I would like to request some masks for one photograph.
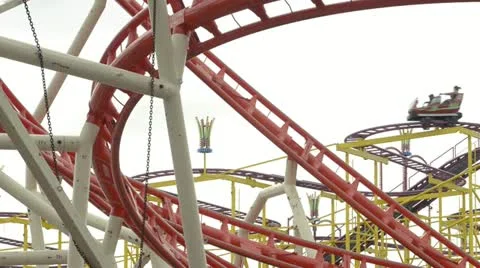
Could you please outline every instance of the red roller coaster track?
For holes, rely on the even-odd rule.
[[[320,0],[312,0],[314,7],[270,17],[264,5],[276,1],[242,0],[212,0],[196,1],[187,9],[180,0],[173,0],[168,2],[174,13],[170,20],[173,31],[192,33],[187,67],[256,128],[293,159],[360,213],[433,267],[464,267],[468,263],[480,268],[480,263],[449,241],[387,195],[350,167],[271,103],[212,53],[207,50],[244,36],[281,25],[317,17],[348,12],[392,6],[452,2],[454,1],[365,0],[324,5]],[[115,109],[111,100],[116,89],[94,83],[88,121],[97,124],[101,129],[94,148],[94,167],[96,175],[92,180],[90,200],[105,213],[122,216],[129,227],[139,235],[143,200],[137,190],[142,188],[141,182],[126,178],[121,173],[119,163],[119,146],[123,129],[130,112],[141,97],[124,91],[130,98],[120,112]],[[352,258],[361,260],[363,268],[368,263],[391,267],[408,267],[408,265],[381,260],[335,248],[320,245],[266,230],[201,208],[201,214],[221,222],[221,229],[202,226],[206,242],[238,254],[280,267],[332,267],[323,260],[324,253],[342,257],[346,266]],[[119,32],[106,51],[100,62],[140,73],[155,74],[154,69],[148,62],[147,57],[152,51],[152,36],[150,31],[139,37],[137,33],[140,27],[150,28],[146,10],[141,11],[141,5],[135,1],[117,0],[134,18]],[[186,255],[178,249],[177,243],[184,245],[181,222],[178,211],[174,212],[172,205],[178,204],[177,198],[150,188],[150,193],[162,199],[164,203],[160,207],[149,204],[146,243],[174,267],[187,267]],[[261,20],[226,32],[221,32],[214,20],[243,10],[251,10]],[[227,232],[228,224],[267,235],[270,242],[265,245],[242,239]],[[315,259],[308,258],[277,249],[273,245],[273,240],[280,240],[308,248],[316,249],[318,253]],[[9,97],[24,124],[31,133],[41,134],[46,133],[10,92]],[[72,154],[62,154],[59,168],[67,181],[72,184],[73,158]],[[360,183],[389,205],[388,211],[379,208],[357,190]],[[322,163],[324,158],[329,158],[354,178],[353,183],[348,183]],[[435,239],[454,254],[463,258],[457,264],[428,244],[430,237]],[[419,237],[393,217],[394,213],[400,213],[424,231],[425,237]],[[207,254],[207,262],[214,267],[232,267],[229,263],[212,254]],[[201,41],[194,31],[201,26],[213,34],[213,38]],[[214,71],[202,61],[195,57],[202,54],[220,71]],[[245,92],[243,96],[233,89],[235,85],[226,83],[226,75]],[[258,109],[258,103],[269,110],[268,116]],[[124,41],[128,45],[120,54],[116,54]],[[303,138],[299,141],[292,138],[292,132]],[[51,154],[44,153],[45,158],[51,163]],[[318,149],[319,153],[314,155],[309,152],[313,149]],[[275,116],[280,125],[271,120]],[[8,92],[5,84],[1,83],[3,89]]]
[[[338,267],[323,261],[322,255],[329,254],[340,256],[346,260],[343,265],[348,265],[351,260],[360,260],[363,266],[369,263],[389,267],[411,267],[413,266],[375,258],[351,252],[306,241],[280,233],[272,232],[256,225],[248,224],[242,221],[200,207],[200,213],[221,223],[221,228],[217,229],[206,226],[202,227],[206,242],[232,252],[279,267]],[[146,244],[157,246],[153,249],[175,267],[187,267],[186,255],[177,248],[177,243],[184,245],[181,221],[178,212],[174,212],[173,205],[178,205],[178,200],[175,196],[153,189],[149,189],[149,193],[156,196],[162,200],[162,207],[148,205],[150,235],[146,236]],[[135,232],[140,232],[134,218],[140,218],[141,211],[134,208],[141,208],[143,200],[135,191],[143,188],[143,184],[132,179],[122,180],[122,176],[116,177],[116,183],[120,191],[103,192],[99,186],[99,182],[105,189],[106,179],[105,174],[99,173],[100,180],[92,175],[90,201],[97,207],[105,213],[124,217],[127,226],[131,227]],[[26,108],[21,104],[1,79],[0,85],[17,111],[22,122],[29,132],[35,134],[45,134],[46,132],[33,118]],[[118,124],[113,137],[112,150],[118,151],[122,131],[127,118],[140,96],[136,95],[128,100],[118,119]],[[316,259],[312,259],[275,248],[272,241],[282,241],[304,247],[316,249],[319,253]],[[242,239],[228,231],[228,225],[232,225],[268,236],[272,243],[266,245]],[[66,183],[73,184],[74,155],[70,154],[62,154],[58,164],[59,171]],[[105,157],[106,163],[110,163],[110,152],[106,153],[98,151],[105,149],[102,142],[111,143],[107,140],[98,141],[95,149],[97,153],[96,165],[103,165],[101,158]],[[206,256],[211,267],[233,267],[232,265],[216,256],[210,253]],[[114,198],[132,201],[136,198],[136,204],[132,202],[126,202],[128,213],[111,200]],[[53,160],[50,153],[46,152],[42,154],[49,164],[53,167]],[[113,172],[118,173],[120,169],[117,161],[112,161]],[[118,154],[113,154],[113,160],[117,160]],[[109,185],[114,185],[112,180]],[[132,187],[121,187],[127,185]]]
[[[206,51],[204,55],[215,64],[219,72],[214,72],[205,64],[197,58],[190,58],[187,65],[192,71],[237,111],[280,148],[339,196],[386,232],[428,263],[436,267],[455,267],[458,266],[428,244],[428,239],[435,238],[446,247],[463,258],[459,265],[464,265],[467,261],[480,266],[478,262],[419,219],[384,193],[322,145],[256,91],[222,62],[210,52]],[[176,14],[171,17],[172,28],[180,27],[184,30],[193,30],[201,26],[205,28],[217,37],[222,35],[216,26],[214,19],[245,9],[251,9],[262,20],[258,23],[265,23],[265,27],[257,27],[257,31],[268,28],[270,23],[264,7],[265,2],[259,1],[202,1],[190,8],[180,12],[174,8],[182,5],[170,3]],[[106,53],[112,64],[118,67],[124,64],[136,62],[131,57],[125,58],[129,51],[135,51],[140,63],[145,64],[144,57],[150,52],[151,42],[151,33],[147,33],[134,41],[136,28],[130,26],[127,30],[130,37],[129,46],[119,57],[113,59],[115,52],[110,50]],[[388,6],[384,1],[359,1],[354,3],[335,4],[333,8],[326,8],[331,12],[317,12],[317,16]],[[385,211],[372,203],[356,190],[360,182],[389,205],[389,209]],[[350,174],[356,180],[352,183],[347,183],[322,163],[323,157],[328,157]],[[427,234],[422,239],[412,232],[393,217],[394,211],[401,214],[417,224]],[[118,2],[132,14],[138,14],[134,21],[140,20],[141,13],[139,4],[135,2]],[[270,112],[283,122],[279,126],[257,109],[258,102],[264,105]],[[226,75],[243,88],[250,97],[246,98],[237,93],[225,80]],[[291,138],[288,131],[294,131],[305,139],[299,144]],[[102,104],[111,99],[94,95],[92,99]],[[426,1],[418,2],[399,1],[391,5],[428,3]],[[291,21],[306,19],[314,16],[299,16],[296,12],[296,18]],[[310,154],[310,149],[319,149],[319,153],[315,156]],[[321,4],[311,10],[326,9]],[[196,38],[189,50],[194,50]],[[145,70],[150,71],[152,67],[144,66]],[[92,107],[93,111],[101,108],[98,106]],[[295,16],[292,13],[284,16]],[[98,90],[95,92],[106,92]],[[181,20],[176,19],[181,16]]]

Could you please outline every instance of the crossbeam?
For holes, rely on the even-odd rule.
[[[43,48],[42,53],[44,60],[44,68],[98,82],[114,87],[150,96],[151,78],[133,72],[91,61],[70,55]],[[0,37],[0,57],[6,58],[32,65],[41,66],[38,59],[37,48],[31,45],[4,37]],[[179,92],[179,86],[160,78],[154,80],[153,95],[160,98],[165,98],[170,96]]]

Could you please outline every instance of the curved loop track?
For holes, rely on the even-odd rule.
[[[210,52],[203,53],[220,71],[214,72],[198,58],[191,58],[186,65],[229,104],[293,159],[353,207],[428,263],[436,267],[453,267],[457,266],[440,252],[434,249],[393,217],[394,212],[399,213],[408,218],[425,231],[428,237],[434,237],[453,252],[463,258],[462,262],[469,262],[479,266],[479,262],[475,260],[394,201],[357,172],[347,165],[269,102]],[[261,18],[261,22],[269,21],[263,5],[273,1],[253,1],[249,0],[229,1],[224,0],[210,1],[195,1],[193,6],[188,9],[179,10],[174,7],[182,7],[179,1],[169,1],[175,13],[171,18],[172,27],[192,30],[200,26],[210,30],[216,36],[220,36],[216,29],[215,19],[242,10],[250,9]],[[129,36],[129,45],[123,53],[116,58],[116,51],[108,50],[102,60],[115,66],[140,72],[152,70],[145,58],[150,52],[152,40],[150,31],[139,38],[136,34],[136,27],[131,25],[122,34]],[[93,94],[91,105],[90,121],[103,126],[105,118],[114,120],[118,115],[110,101],[114,90],[107,87],[97,86]],[[324,6],[317,0],[315,11],[322,10],[317,16],[371,8],[409,4],[422,4],[427,2],[407,1],[360,1]],[[107,167],[114,163],[105,148],[103,157],[97,158],[96,170],[108,197],[114,207],[120,205],[117,198],[118,194],[112,186],[112,176]],[[363,196],[356,188],[361,183],[391,206],[387,211],[380,209]],[[347,183],[321,163],[324,157],[331,159],[355,179],[353,183]],[[259,102],[282,122],[279,126],[256,108]],[[225,80],[226,74],[246,91],[247,98],[241,96]],[[133,15],[140,11],[139,3],[119,1]],[[107,149],[111,130],[105,127],[99,142]],[[189,51],[197,54],[204,51],[195,51],[195,46],[200,40],[196,36],[192,40]],[[289,131],[293,131],[303,137],[303,145],[290,137]],[[310,150],[316,148],[321,152],[316,155],[311,155]],[[307,16],[292,18],[289,22],[305,19]],[[133,19],[141,23],[140,13]],[[162,254],[161,249],[154,247],[157,253]],[[448,1],[427,1],[431,3],[446,2]],[[106,110],[104,103],[110,103]],[[118,35],[114,42],[119,43]],[[335,12],[325,13],[328,9]],[[233,35],[229,40],[236,39]],[[145,21],[144,26],[149,26]]]
[[[409,129],[423,129],[423,126],[421,122],[409,122],[407,123],[393,124],[373,127],[358,131],[349,135],[344,139],[346,143],[348,142],[352,142],[365,139],[371,136],[388,132],[393,131],[397,131]],[[476,123],[463,122],[459,122],[453,126],[461,127],[478,132],[480,132],[480,124]]]
[[[255,32],[293,22],[327,15],[390,6],[451,2],[438,0],[430,1],[395,0],[391,1],[365,0],[326,5],[319,1],[312,0],[316,7],[272,17],[268,16],[266,4],[276,1],[244,0],[215,0],[195,1],[193,6],[186,9],[181,1],[169,1],[174,13],[171,18],[172,28],[179,27],[189,32],[203,26],[215,36],[208,40],[200,40],[195,33],[190,45],[188,67],[211,88],[262,133],[335,193],[426,262],[436,267],[456,267],[463,264],[454,263],[394,219],[393,213],[400,213],[414,222],[430,237],[435,238],[465,262],[480,266],[478,262],[440,235],[401,206],[341,160],[268,101],[210,52],[206,50]],[[140,182],[126,178],[121,174],[118,162],[119,145],[122,129],[129,114],[128,110],[117,111],[111,101],[115,89],[94,83],[88,120],[101,128],[95,147],[94,167],[98,180],[93,176],[90,197],[92,202],[105,213],[124,217],[126,224],[139,234],[138,216],[142,213],[138,191],[143,188]],[[266,230],[201,208],[200,213],[221,222],[222,227],[218,230],[207,226],[202,227],[208,243],[242,255],[281,267],[331,267],[322,260],[325,253],[342,256],[345,261],[355,259],[388,267],[404,267],[408,266],[320,245]],[[134,18],[113,41],[102,58],[103,63],[141,73],[155,73],[146,57],[151,53],[152,41],[151,31],[138,37],[137,28],[143,26],[148,28],[147,11],[140,12],[140,3],[124,0],[119,2]],[[171,206],[179,203],[174,196],[149,188],[150,193],[164,201],[161,207],[148,205],[147,244],[176,268],[186,266],[185,254],[176,247],[176,243],[183,243],[181,219]],[[280,240],[308,248],[316,249],[318,253],[316,259],[296,255],[274,248],[272,243],[265,245],[243,240],[227,231],[228,224],[267,235],[271,241]],[[226,32],[219,31],[215,19],[248,9],[258,16],[261,21]],[[389,204],[391,209],[384,211],[367,200],[357,189],[360,183]],[[353,183],[347,183],[322,163],[324,157],[331,159],[355,179]],[[71,154],[63,154],[58,167],[68,182],[72,183],[73,158]],[[45,132],[26,111],[23,107],[19,114],[30,133],[45,134]],[[282,124],[277,125],[257,108],[258,102],[264,105]],[[241,96],[224,80],[227,75],[245,91],[247,98]],[[197,58],[191,57],[202,53],[220,70],[215,72]],[[217,267],[228,267],[229,265],[208,253],[208,264]],[[305,139],[299,142],[291,138],[290,131],[295,132]],[[140,97],[127,93],[130,97],[128,104],[133,106]],[[118,49],[124,40],[128,45],[121,55],[117,55]],[[309,152],[316,148],[320,152],[314,156]],[[48,153],[43,154],[51,164],[51,158]],[[127,202],[121,200],[121,193]],[[125,204],[127,211],[122,208]]]

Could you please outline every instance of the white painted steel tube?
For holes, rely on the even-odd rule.
[[[12,0],[8,1],[4,1],[0,2],[0,14],[9,10],[16,7],[17,6],[23,3],[23,1],[21,0]]]
[[[2,127],[17,146],[19,152],[49,200],[55,209],[65,225],[69,230],[72,239],[76,241],[77,245],[89,263],[91,267],[110,267],[111,265],[107,266],[101,253],[98,249],[98,245],[88,230],[85,224],[82,224],[78,214],[73,207],[59,182],[46,162],[42,157],[38,148],[30,138],[28,132],[21,123],[16,113],[11,106],[4,92],[0,90],[0,120],[2,123]]]
[[[255,200],[247,214],[244,221],[253,224],[255,220],[258,216],[263,208],[265,204],[268,199],[282,194],[284,193],[284,184],[277,185],[271,186],[262,190],[257,196]],[[241,267],[244,258],[239,255],[235,255],[235,259],[234,262],[237,267]],[[238,236],[244,238],[248,238],[248,231],[244,229],[239,229]]]
[[[96,81],[114,87],[148,95],[150,94],[150,87],[151,78],[132,72],[69,55],[43,48],[42,51],[44,59],[44,65],[46,69],[62,72],[90,80]],[[40,65],[38,58],[36,47],[25,43],[3,37],[0,37],[0,57],[2,57],[36,66]],[[164,98],[179,92],[179,86],[171,83],[162,78],[154,80],[154,96]]]
[[[86,224],[86,219],[88,204],[90,185],[90,175],[92,156],[92,147],[99,130],[98,126],[87,122],[83,127],[80,136],[80,140],[81,140],[79,149],[76,154],[75,161],[72,203],[75,209],[76,209],[83,224]],[[68,266],[71,268],[84,268],[84,261],[78,252],[75,245],[72,240],[69,243],[69,247]]]
[[[60,218],[53,208],[43,198],[40,193],[30,192],[9,176],[0,170],[0,188],[30,209],[30,210],[44,218],[50,223],[58,227],[60,231],[68,235],[68,232],[65,228]],[[92,227],[98,230],[105,231],[107,224],[107,220],[96,215],[88,214],[87,219],[87,224]],[[120,238],[126,240],[131,243],[138,244],[140,240],[133,231],[125,227],[122,227],[120,233]]]
[[[42,219],[38,214],[31,210],[28,211],[29,223],[30,230],[32,237],[31,241],[32,245],[32,248],[36,250],[44,250],[45,248],[44,237],[42,225]],[[27,167],[26,174],[26,189],[33,192],[37,192],[37,185],[29,169]],[[37,268],[47,268],[48,266],[41,265]]]
[[[305,212],[302,205],[301,201],[296,188],[296,182],[297,164],[294,160],[287,159],[284,185],[286,194],[293,214],[293,222],[296,227],[299,235],[302,239],[314,242],[313,235],[309,227]],[[306,252],[308,257],[315,257],[316,251],[312,249],[307,249]],[[302,249],[298,249],[302,251]]]
[[[0,186],[3,190],[30,209],[30,210],[46,219],[49,222],[64,231],[66,230],[63,225],[60,218],[55,211],[47,202],[42,199],[40,193],[31,192],[25,188],[2,171],[0,171]]]
[[[103,248],[104,254],[108,257],[114,257],[115,251],[120,234],[123,222],[123,218],[111,215],[109,218],[108,223],[106,227],[103,243]]]
[[[176,76],[176,83],[181,84],[182,84],[182,79],[185,67],[185,64],[187,53],[189,38],[184,34],[174,33],[172,36],[172,42],[174,49],[173,53],[175,61],[173,62]]]
[[[70,47],[67,53],[74,56],[78,56],[83,48],[105,7],[106,0],[95,0],[91,9]],[[47,92],[48,92],[47,96],[49,104],[52,105],[57,95],[67,76],[65,73],[57,72],[52,79],[48,87]],[[37,229],[40,229],[40,232],[42,231],[40,223],[40,217],[34,214],[30,214],[29,217],[31,222],[32,238],[32,244],[35,245],[41,238],[34,234],[39,232]],[[42,96],[33,114],[34,118],[36,118],[38,122],[42,122],[46,114],[46,105]],[[65,141],[60,144],[56,140],[56,149],[60,151],[76,151],[77,147],[73,147],[72,150],[64,147],[69,145]],[[26,181],[33,180],[33,178],[27,176]],[[45,148],[40,148],[40,150],[49,150]],[[43,244],[43,232],[42,234],[41,240]],[[34,180],[35,188],[36,190],[36,183]],[[41,268],[47,268],[45,267],[38,267]],[[22,0],[18,1],[22,3]],[[48,141],[46,144],[50,144]]]
[[[86,43],[98,21],[105,8],[106,0],[95,0],[92,7],[90,11],[79,30],[67,53],[74,56],[78,56]],[[48,94],[48,101],[51,106],[67,76],[67,74],[60,72],[56,72],[49,85],[47,90]],[[37,105],[33,115],[39,122],[42,122],[46,114],[46,109],[43,97],[42,97]]]
[[[67,264],[67,250],[35,250],[37,251],[17,252],[0,252],[0,266],[15,265],[38,265],[61,264]]]
[[[41,250],[45,250],[45,246],[43,233],[42,222],[41,218],[36,214],[30,214],[32,213],[29,214],[30,220],[30,227],[32,238],[32,248],[36,251]],[[48,268],[48,265],[40,265],[44,263],[36,263],[34,264],[38,264],[37,268]],[[0,259],[2,259],[1,255]],[[24,263],[27,264],[29,263]]]
[[[190,265],[200,268],[206,267],[206,257],[204,249],[203,234],[202,236],[199,214],[190,158],[184,119],[180,94],[177,94],[164,100],[164,106],[172,156],[178,194],[180,211],[184,229],[188,258]]]
[[[169,24],[169,16],[167,12],[167,6],[165,0],[159,1],[148,1],[151,22],[155,29],[155,35],[154,39],[155,49],[155,53],[157,61],[157,64],[160,75],[168,81],[173,82],[176,77],[174,69],[172,68],[173,64],[173,51],[171,35],[171,30]],[[155,22],[152,21],[155,16]],[[153,10],[154,6],[156,10]]]
[[[104,218],[92,214],[88,214],[87,217],[87,224],[92,227],[102,231],[109,230],[107,226],[108,224],[108,220]],[[136,234],[130,229],[122,226],[120,230],[120,232],[119,237],[122,239],[134,244],[139,244],[140,240]]]
[[[274,197],[278,196],[284,193],[284,185],[284,184],[271,186],[262,190],[258,195],[247,214],[244,221],[253,224],[255,220],[258,216],[263,208],[267,200]],[[247,238],[248,231],[244,229],[239,229],[239,236],[243,238]]]
[[[164,99],[164,106],[170,144],[178,194],[180,211],[184,229],[184,235],[186,243],[188,261],[190,265],[199,268],[207,267],[204,246],[203,235],[202,233],[192,170],[182,105],[180,93],[178,93],[169,97]],[[173,66],[170,66],[170,73],[176,74],[178,82],[180,81],[184,70],[187,51],[187,46],[183,44],[188,41],[188,36],[176,36],[175,46],[173,46]],[[172,45],[171,37],[168,41],[163,35],[162,42]],[[163,7],[159,12],[166,12],[166,7]],[[166,5],[164,1],[159,5]],[[165,25],[160,27],[166,27]]]
[[[76,151],[80,145],[80,137],[76,136],[54,136],[55,149],[59,152],[72,152]],[[30,137],[37,146],[39,150],[44,151],[51,151],[51,146],[50,137],[47,135],[39,135],[31,134]],[[4,133],[0,133],[0,150],[15,150],[17,149],[15,145],[11,140],[8,135]]]

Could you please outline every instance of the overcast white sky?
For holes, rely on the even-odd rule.
[[[298,23],[255,34],[214,49],[215,53],[255,88],[324,144],[342,142],[345,136],[358,130],[379,125],[406,122],[408,104],[416,97],[426,99],[429,93],[449,92],[455,85],[460,85],[465,95],[462,111],[466,122],[475,122],[478,115],[477,104],[479,83],[478,76],[480,38],[478,34],[480,4],[440,4],[381,9],[331,16]],[[202,156],[196,152],[198,144],[195,116],[212,116],[216,118],[212,139],[213,154],[209,155],[208,167],[236,168],[283,155],[277,148],[235,112],[190,72],[186,70],[182,93],[193,167],[202,167]],[[91,1],[31,1],[30,7],[42,47],[65,52],[90,8]],[[91,83],[82,79],[69,77],[52,108],[53,134],[78,134],[86,117]],[[129,122],[122,144],[122,166],[125,174],[144,173],[148,102],[145,98],[136,109]],[[32,111],[43,93],[38,68],[0,58],[0,75],[24,104]],[[111,0],[98,25],[80,56],[97,62],[112,38],[127,21],[129,16]],[[162,103],[156,99],[153,145],[152,170],[172,169]],[[0,35],[30,43],[34,43],[22,6],[0,15]],[[412,142],[412,151],[430,160],[456,142],[461,136]],[[199,199],[229,205],[229,189],[226,183],[220,182],[216,184],[200,184],[197,189]],[[23,171],[21,158],[14,152],[0,152],[0,165],[6,165],[5,172],[23,184]],[[277,197],[268,212],[274,219],[284,221],[288,216],[283,208],[288,205],[285,197]],[[241,187],[241,209],[245,211],[249,208],[257,190]],[[284,173],[284,161],[254,168],[262,172],[280,174]],[[389,187],[398,184],[402,178],[398,167],[386,170]],[[21,207],[11,205],[16,203],[1,201],[0,209],[7,211],[26,211]],[[276,12],[289,8],[283,3],[277,3],[270,11]],[[296,10],[310,1],[289,1]],[[360,167],[367,175],[371,174],[370,165]],[[313,179],[300,170],[301,179]],[[2,194],[0,198],[10,201],[12,197]],[[223,189],[224,193],[218,191],[212,196],[212,189]],[[47,72],[48,79],[53,76],[53,72]],[[301,190],[301,196],[304,200],[305,192]]]

